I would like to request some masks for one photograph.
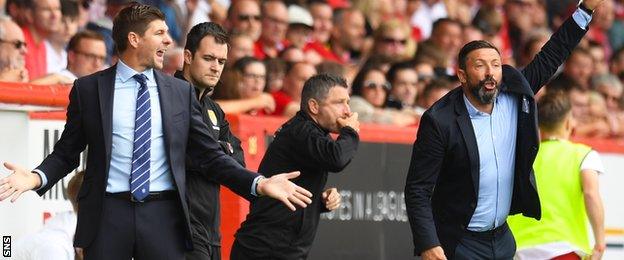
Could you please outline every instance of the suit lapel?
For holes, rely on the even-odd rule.
[[[109,162],[111,156],[112,138],[112,120],[114,92],[114,87],[116,71],[116,64],[108,69],[103,72],[98,79],[98,92],[99,98],[100,112],[102,127],[102,132],[104,135],[104,142],[106,153],[106,157]]]
[[[172,105],[173,90],[169,81],[158,71],[154,68],[154,74],[159,94],[159,99],[161,111],[163,133],[166,147],[167,156],[170,160],[171,148],[170,143],[171,145],[172,124],[171,120],[173,115],[173,103]]]
[[[463,92],[459,91],[460,93],[457,98],[455,104],[455,110],[458,115],[456,119],[458,125],[463,137],[466,147],[468,155],[470,162],[470,172],[473,182],[474,189],[476,194],[478,195],[479,179],[479,160],[478,147],[473,127],[464,102],[463,96]]]

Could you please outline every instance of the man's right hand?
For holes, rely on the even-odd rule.
[[[312,193],[290,181],[290,180],[299,176],[301,172],[292,172],[288,173],[278,174],[258,181],[257,186],[257,193],[260,195],[264,195],[279,200],[293,211],[297,210],[294,204],[304,208],[313,201],[311,199]]]
[[[345,127],[347,126],[352,128],[357,132],[359,132],[360,123],[358,120],[358,114],[359,113],[355,112],[346,118],[339,118],[338,117],[337,122],[340,128]]]
[[[422,252],[421,255],[421,259],[424,260],[445,260],[447,259],[441,246],[437,246],[432,248],[431,248]]]
[[[41,180],[38,174],[30,172],[23,168],[12,164],[5,161],[4,166],[13,172],[10,175],[4,178],[0,179],[0,202],[11,196],[11,202],[15,202],[19,197],[22,193],[36,188],[41,185]]]

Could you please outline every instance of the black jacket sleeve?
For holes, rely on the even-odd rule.
[[[194,162],[191,164],[194,168],[188,172],[201,174],[214,181],[227,187],[242,197],[249,199],[253,197],[251,194],[251,187],[254,179],[259,175],[244,168],[232,158],[224,153],[218,143],[209,133],[206,125],[202,118],[201,107],[195,96],[194,89],[189,92],[191,114],[187,148],[187,156]]]
[[[541,50],[522,72],[530,85],[534,93],[537,93],[541,87],[549,81],[552,76],[557,70],[560,65],[568,58],[572,51],[578,44],[585,34],[586,30],[581,29],[579,25],[575,22],[573,18],[569,17],[551,37],[547,43],[543,46]]]
[[[52,153],[46,157],[40,165],[35,168],[45,173],[47,180],[47,184],[36,192],[41,196],[50,189],[57,182],[78,166],[80,161],[80,154],[86,147],[86,141],[82,125],[80,101],[79,88],[78,80],[70,92],[69,97],[69,104],[67,110],[67,119],[61,137],[55,145]]]
[[[293,149],[298,149],[304,156],[296,158],[298,166],[314,168],[319,166],[326,170],[332,172],[340,172],[346,167],[355,155],[359,142],[359,137],[356,131],[349,127],[343,127],[340,131],[338,138],[334,141],[331,137],[319,131],[311,131],[308,129],[301,129],[292,133],[297,145]]]
[[[431,114],[426,112],[421,119],[416,140],[414,145],[405,188],[405,200],[407,213],[410,224],[413,237],[415,251],[415,255],[419,255],[426,250],[441,245],[438,238],[432,212],[431,197],[444,160],[445,148],[440,129]]]
[[[241,141],[231,132],[230,125],[225,116],[225,114],[221,108],[217,105],[216,109],[219,114],[218,117],[222,119],[219,122],[219,129],[220,127],[219,136],[219,142],[222,148],[226,153],[234,158],[241,166],[245,167],[244,155],[243,150],[241,146]]]

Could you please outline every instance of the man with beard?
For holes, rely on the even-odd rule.
[[[458,56],[458,76],[462,85],[449,93],[423,114],[414,147],[405,189],[405,199],[415,247],[414,253],[425,259],[512,259],[516,248],[514,239],[505,221],[508,215],[521,213],[526,216],[537,219],[541,217],[539,197],[536,191],[532,165],[538,149],[537,115],[534,95],[565,60],[586,32],[592,11],[603,0],[585,0],[571,17],[557,30],[530,64],[522,72],[502,63],[500,52],[490,43],[483,41],[473,41],[463,46]]]
[[[215,102],[210,97],[219,80],[227,59],[228,47],[228,36],[224,29],[218,24],[211,22],[206,22],[195,25],[188,34],[184,54],[184,61],[183,70],[175,72],[175,77],[190,82],[195,88],[195,94],[202,107],[203,120],[208,127],[208,131],[220,145],[222,151],[235,159],[241,166],[245,166],[244,157],[240,141],[230,130],[229,124],[221,107]],[[189,205],[193,245],[194,250],[186,254],[186,259],[207,259],[216,260],[221,259],[220,249],[221,245],[220,224],[220,187],[217,182],[203,178],[197,174],[187,174],[187,187],[189,194]]]

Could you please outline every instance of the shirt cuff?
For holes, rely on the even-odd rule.
[[[46,186],[47,184],[47,178],[46,176],[42,171],[38,169],[35,169],[31,172],[38,174],[41,180],[41,185],[37,188],[33,190],[37,191]]]
[[[591,15],[584,11],[579,8],[577,8],[575,12],[572,15],[573,20],[578,24],[581,29],[586,30],[588,25],[591,21],[592,17]]]
[[[261,196],[257,194],[257,187],[259,180],[264,179],[265,177],[261,175],[254,178],[254,179],[251,186],[251,194],[256,197],[257,197]]]

